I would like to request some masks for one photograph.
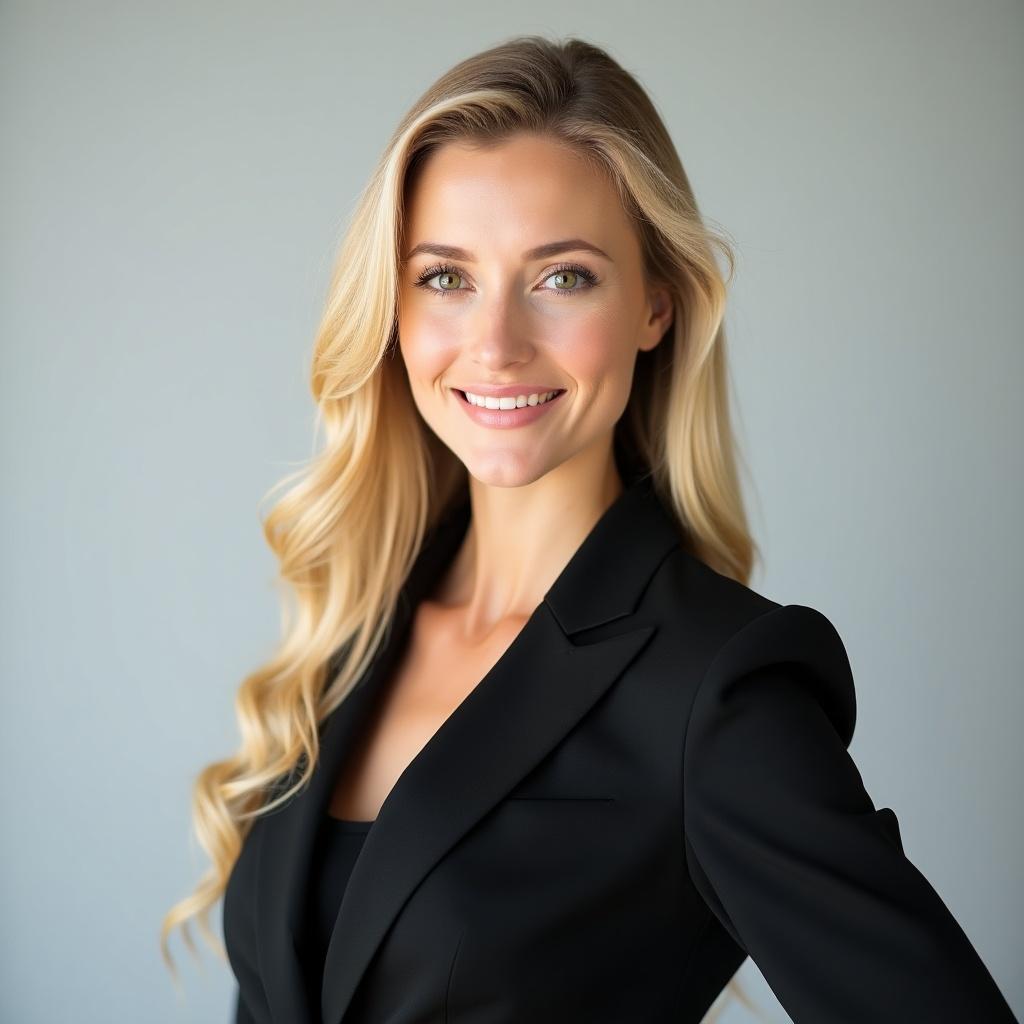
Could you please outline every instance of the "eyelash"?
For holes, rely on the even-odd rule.
[[[599,283],[599,278],[589,269],[578,264],[566,263],[552,268],[545,277],[545,281],[549,277],[561,272],[570,271],[575,273],[586,282],[585,286],[568,290],[562,289],[543,289],[565,295],[571,295],[586,291]],[[442,298],[466,290],[461,288],[449,289],[431,288],[428,282],[438,275],[448,273],[463,276],[457,268],[448,263],[433,265],[422,272],[415,281],[415,286],[439,294]]]

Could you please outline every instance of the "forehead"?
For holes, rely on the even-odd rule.
[[[614,188],[601,171],[572,149],[557,141],[525,134],[486,148],[451,142],[430,154],[407,185],[405,220],[406,249],[427,239],[465,247],[477,253],[501,248],[506,243],[517,251],[557,237],[585,236],[603,248],[621,246],[631,229]]]

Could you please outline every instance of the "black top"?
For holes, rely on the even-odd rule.
[[[651,493],[631,487],[600,518],[507,650],[405,768],[360,850],[374,863],[356,862],[336,918],[337,942],[329,947],[321,979],[325,1024],[424,1022],[511,1024],[697,1024],[749,955],[795,1024],[1018,1024],[998,986],[949,909],[903,848],[896,812],[870,795],[849,749],[858,711],[852,669],[840,634],[824,614],[809,606],[778,604],[711,568],[680,545],[678,518]],[[451,561],[468,524],[468,510],[421,551],[378,658],[324,722],[319,765],[297,797],[254,822],[225,889],[225,942],[239,985],[235,1024],[319,1024],[309,1007],[297,941],[313,850],[335,785],[408,643],[415,610]],[[965,851],[978,841],[952,794],[935,794]],[[987,870],[976,853],[960,865],[960,882]],[[970,698],[1000,706],[979,677]],[[963,682],[953,673],[935,686],[955,688]]]
[[[316,840],[310,872],[304,927],[297,939],[309,997],[309,1004],[315,1018],[319,1021],[324,962],[331,935],[348,881],[366,835],[373,822],[337,818],[329,814],[324,816]]]

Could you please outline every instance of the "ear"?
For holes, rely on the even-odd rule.
[[[638,347],[643,351],[649,351],[657,346],[673,321],[675,314],[672,290],[663,284],[648,290],[646,311],[646,317]]]

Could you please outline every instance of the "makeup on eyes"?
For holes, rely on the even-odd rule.
[[[540,289],[562,295],[572,295],[587,291],[596,286],[600,280],[595,273],[588,268],[576,263],[564,263],[552,268],[546,272],[542,281],[558,274],[573,273],[583,282],[582,286],[570,289],[554,288]],[[414,286],[429,292],[435,292],[444,297],[467,290],[461,288],[449,289],[432,287],[429,282],[440,275],[447,274],[465,278],[463,272],[455,265],[448,263],[437,263],[423,270],[415,279]]]

